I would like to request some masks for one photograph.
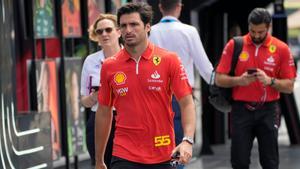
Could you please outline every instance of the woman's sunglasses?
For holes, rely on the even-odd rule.
[[[102,35],[104,31],[107,33],[111,33],[113,29],[114,28],[109,27],[108,28],[100,29],[95,30],[95,33],[98,35]]]

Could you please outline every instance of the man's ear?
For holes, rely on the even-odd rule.
[[[149,24],[148,22],[145,26],[146,31],[149,32],[150,32],[151,28],[150,22]]]
[[[121,33],[120,29],[117,29],[117,33],[119,38],[121,37]]]
[[[268,27],[268,31],[271,35],[273,30],[272,27],[272,23],[270,23]]]

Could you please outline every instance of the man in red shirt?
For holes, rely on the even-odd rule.
[[[287,45],[278,39],[272,36],[268,33],[271,22],[271,17],[267,10],[262,8],[255,8],[249,15],[248,19],[249,29],[249,33],[243,37],[243,48],[238,60],[234,76],[228,76],[230,70],[234,44],[231,39],[224,49],[220,62],[217,68],[216,81],[216,85],[224,87],[233,87],[233,91],[232,96],[234,101],[232,106],[232,132],[231,161],[233,169],[248,169],[250,162],[250,156],[254,138],[256,137],[258,141],[260,160],[263,169],[278,169],[279,162],[278,147],[278,131],[280,120],[280,113],[279,102],[280,92],[287,93],[292,93],[296,74],[296,72],[293,58]]]
[[[99,105],[96,115],[96,126],[95,130],[96,146],[96,169],[106,169],[103,159],[105,147],[110,129],[112,116],[111,111],[113,106],[117,110],[115,135],[113,149],[112,169],[171,169],[170,161],[172,155],[176,152],[180,152],[179,162],[183,164],[188,163],[192,156],[192,147],[195,128],[195,112],[194,105],[191,93],[191,88],[187,80],[187,76],[181,63],[178,56],[174,53],[167,51],[156,46],[148,41],[148,35],[150,31],[150,24],[152,17],[152,10],[150,6],[144,3],[129,3],[118,9],[118,22],[124,42],[124,49],[111,58],[107,59],[102,65],[100,85],[99,93],[98,97]],[[185,136],[181,144],[175,147],[173,123],[173,114],[171,105],[172,97],[173,93],[179,101],[182,112],[182,122]]]

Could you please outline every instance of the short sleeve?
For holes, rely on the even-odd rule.
[[[107,63],[106,65],[105,62],[102,66],[102,67],[100,75],[100,82],[98,96],[98,100],[99,104],[107,106],[113,106],[113,100],[112,89],[109,82],[108,69]]]
[[[233,56],[234,42],[232,38],[226,45],[223,51],[218,65],[217,68],[216,72],[225,74],[229,74],[229,73],[231,66],[232,54]]]
[[[89,94],[89,80],[87,68],[87,59],[86,59],[83,65],[81,73],[81,79],[80,94],[84,96],[90,95]]]
[[[188,41],[190,48],[190,54],[193,59],[195,66],[204,80],[208,83],[210,82],[211,74],[213,70],[213,67],[210,61],[209,60],[207,55],[205,51],[201,40],[197,30],[195,29],[197,28],[192,27],[189,41]]]
[[[190,85],[188,82],[188,78],[183,65],[181,62],[179,57],[174,53],[175,54],[171,56],[170,70],[171,78],[171,89],[175,95],[177,99],[178,100],[187,95],[192,93],[192,90]]]
[[[295,78],[296,76],[296,70],[293,56],[292,55],[288,46],[284,46],[280,54],[281,61],[280,62],[280,69],[279,78],[284,79],[288,79]]]

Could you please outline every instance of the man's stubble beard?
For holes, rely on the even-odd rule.
[[[258,39],[251,37],[252,42],[257,45],[262,44],[265,40],[267,36],[267,35],[266,33],[265,37]]]

